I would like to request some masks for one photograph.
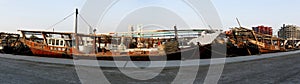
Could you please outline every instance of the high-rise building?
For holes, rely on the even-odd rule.
[[[293,40],[291,39],[300,39],[300,27],[295,25],[286,25],[284,24],[282,28],[281,26],[281,28],[278,32],[278,37],[280,38]]]

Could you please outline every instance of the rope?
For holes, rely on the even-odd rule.
[[[53,25],[52,24],[49,28],[45,29],[48,30],[63,22],[64,21],[75,14],[75,12],[72,13],[58,22]]]
[[[87,21],[87,19],[86,21],[80,13],[79,15],[80,19],[82,19],[86,25],[88,25],[91,29],[92,27]]]

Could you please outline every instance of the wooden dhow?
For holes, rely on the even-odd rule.
[[[19,30],[23,37],[21,41],[29,47],[33,55],[39,56],[56,57],[67,57],[71,58],[75,57],[88,58],[95,57],[101,60],[164,60],[178,60],[185,59],[200,58],[200,53],[204,52],[209,50],[207,49],[214,40],[210,40],[217,37],[222,31],[202,30],[178,30],[177,33],[179,34],[173,34],[176,32],[172,30],[159,30],[148,32],[143,32],[143,35],[141,37],[141,33],[125,34],[126,33],[102,34],[85,34],[58,32],[34,31]]]

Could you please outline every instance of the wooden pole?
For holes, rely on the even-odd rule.
[[[79,12],[78,14],[78,9],[76,9],[75,16],[75,32],[77,35],[78,31],[78,26],[77,28],[78,24],[77,25],[78,22],[78,16]]]
[[[242,28],[241,24],[238,18],[236,18],[237,21],[240,28]]]
[[[177,42],[178,38],[178,33],[177,28],[178,27],[174,26],[175,34],[175,39]]]
[[[77,39],[79,39],[77,35],[78,31],[78,13],[79,15],[78,9],[76,9],[75,14],[75,33],[74,37],[75,35],[76,48],[78,51],[79,49],[79,40]]]

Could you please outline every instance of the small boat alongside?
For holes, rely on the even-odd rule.
[[[20,36],[19,34],[9,33],[5,33],[1,32],[0,35],[0,50],[3,54],[4,53],[12,54],[15,48],[15,45],[17,45],[19,41]]]

